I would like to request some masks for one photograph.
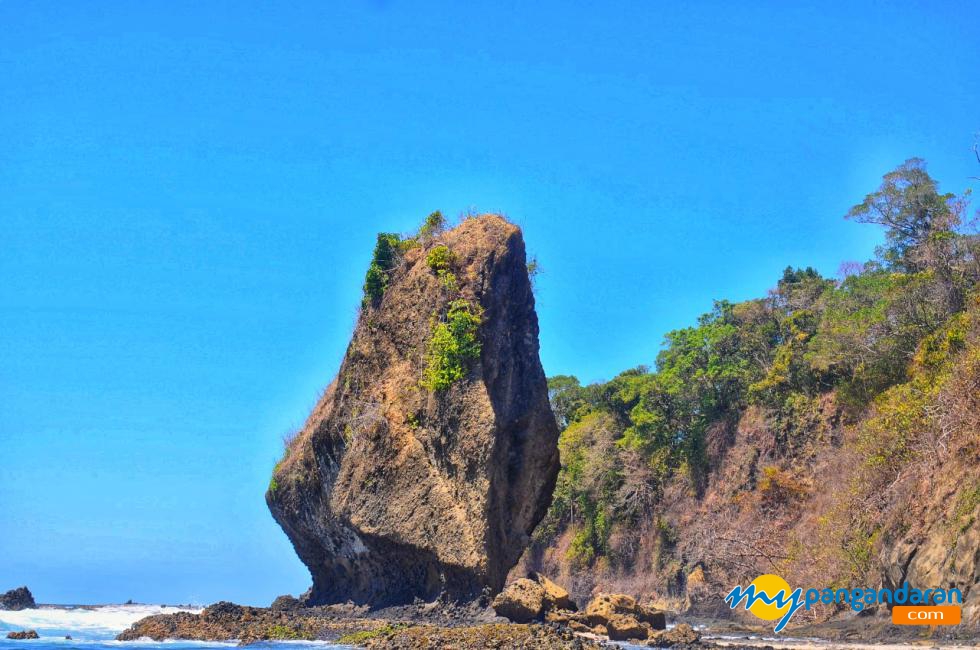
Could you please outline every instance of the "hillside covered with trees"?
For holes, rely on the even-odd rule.
[[[921,159],[911,159],[885,176],[880,187],[848,212],[846,218],[885,228],[885,243],[870,262],[843,266],[838,278],[825,277],[811,268],[787,268],[767,296],[742,302],[719,301],[692,326],[669,332],[654,367],[638,366],[607,382],[584,386],[572,375],[549,379],[550,399],[560,427],[561,470],[550,511],[537,530],[520,569],[542,570],[582,597],[597,588],[635,593],[689,611],[719,612],[726,591],[763,573],[780,573],[792,586],[887,586],[908,580],[923,587],[956,586],[964,592],[966,619],[980,615],[980,588],[976,588],[980,509],[980,238],[974,232],[967,195],[943,194]],[[833,614],[827,605],[816,616]]]

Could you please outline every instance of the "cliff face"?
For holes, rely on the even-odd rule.
[[[538,354],[538,326],[520,229],[495,215],[465,219],[457,228],[409,247],[402,245],[384,265],[383,294],[366,302],[339,372],[277,467],[265,500],[313,577],[310,603],[351,601],[378,606],[443,595],[459,599],[473,598],[486,588],[497,592],[526,546],[531,532],[547,510],[558,469],[557,431]],[[479,322],[469,356],[458,354],[451,313],[461,305]],[[433,368],[448,354],[458,362],[441,375],[442,384],[432,381]]]

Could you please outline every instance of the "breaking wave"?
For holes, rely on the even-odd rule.
[[[171,614],[179,611],[200,612],[200,609],[143,605],[66,606],[43,605],[38,608],[15,611],[0,610],[0,631],[6,636],[6,631],[30,629],[36,630],[41,637],[51,637],[64,638],[67,634],[78,640],[104,640],[111,639],[137,621],[147,616],[164,613]]]

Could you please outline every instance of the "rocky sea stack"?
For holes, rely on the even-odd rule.
[[[18,587],[0,595],[0,610],[15,610],[32,609],[37,607],[32,594],[26,586]]]
[[[435,213],[415,238],[381,234],[366,281],[363,308],[339,372],[276,468],[265,500],[313,577],[307,605],[349,601],[376,607],[439,597],[464,600],[499,591],[549,504],[558,469],[557,430],[538,353],[538,326],[522,235],[518,228],[495,214],[466,218],[459,226],[443,232],[441,216]]]

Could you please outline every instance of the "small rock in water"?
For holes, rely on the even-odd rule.
[[[34,630],[28,630],[24,631],[14,632],[9,632],[5,638],[15,640],[38,639],[39,637],[38,633]]]

